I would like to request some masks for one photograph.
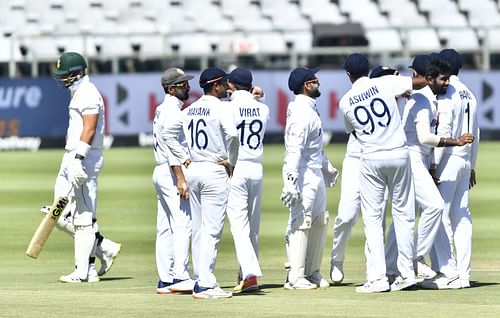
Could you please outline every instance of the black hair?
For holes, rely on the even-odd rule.
[[[426,69],[426,76],[430,76],[432,78],[437,78],[440,74],[449,76],[452,72],[452,68],[449,62],[446,61],[441,59],[433,59],[435,60],[431,60]]]
[[[251,90],[252,86],[248,86],[235,83],[236,82],[230,82],[235,86],[236,90],[240,90],[249,91]]]
[[[211,92],[212,88],[214,85],[214,84],[218,82],[218,81],[210,83],[209,83],[202,86],[203,90],[203,91],[205,95]]]

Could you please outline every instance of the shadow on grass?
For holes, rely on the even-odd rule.
[[[101,276],[100,281],[111,281],[120,280],[124,280],[135,279],[132,277],[102,277]]]
[[[495,285],[499,285],[500,283],[494,282],[484,282],[474,281],[470,281],[470,288],[477,288],[487,286]]]

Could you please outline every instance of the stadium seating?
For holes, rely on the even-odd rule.
[[[375,54],[386,52],[398,56],[439,50],[446,46],[466,52],[478,54],[483,48],[492,53],[500,53],[498,35],[500,28],[500,1],[490,0],[245,0],[236,1],[232,0],[82,0],[76,1],[54,0],[2,0],[0,4],[0,63],[33,59],[42,62],[53,61],[61,51],[70,49],[82,50],[87,56],[106,59],[135,56],[146,58],[160,58],[167,54],[194,56],[221,54],[288,54],[292,51],[302,54],[314,54],[314,26],[322,24],[341,25],[348,23],[357,23],[361,25],[366,39],[368,52]],[[14,45],[14,56],[5,48]]]

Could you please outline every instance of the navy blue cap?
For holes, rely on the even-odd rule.
[[[416,55],[411,65],[407,66],[415,70],[417,74],[425,76],[427,68],[431,60],[430,56],[428,55]]]
[[[387,75],[399,75],[399,74],[398,70],[388,66],[378,66],[371,70],[369,77],[371,78],[375,78]]]
[[[208,84],[214,83],[220,80],[227,78],[227,74],[222,69],[215,67],[205,69],[200,76],[199,83],[200,87],[204,87]]]
[[[250,71],[244,68],[235,68],[227,77],[228,81],[247,87],[251,87],[253,79],[252,75]]]
[[[288,81],[288,86],[291,91],[294,92],[297,90],[307,81],[315,78],[315,74],[320,70],[319,68],[315,68],[311,69],[303,67],[298,67],[293,70],[290,74]]]
[[[462,67],[462,58],[461,56],[456,50],[452,49],[443,49],[439,54],[439,58],[444,60],[448,62],[451,66],[452,70],[452,74],[457,75],[459,71]]]
[[[432,61],[439,59],[439,53],[433,52],[429,54],[429,58],[431,62]]]
[[[369,64],[368,59],[364,56],[360,54],[356,53],[355,53],[348,56],[345,61],[343,68],[352,75],[367,75],[369,72]]]

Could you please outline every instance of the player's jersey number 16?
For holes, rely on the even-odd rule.
[[[190,147],[192,148],[196,145],[197,149],[203,150],[207,148],[208,144],[208,135],[206,131],[204,129],[207,125],[205,120],[203,119],[198,119],[195,124],[195,122],[193,118],[189,123],[188,128],[190,132]]]

